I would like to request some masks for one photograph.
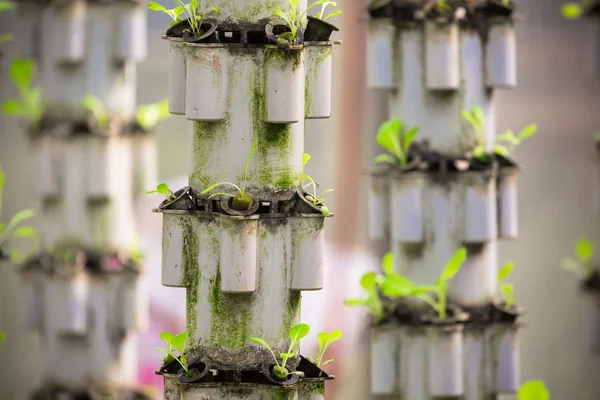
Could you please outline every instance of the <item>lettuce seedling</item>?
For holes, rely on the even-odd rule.
[[[337,2],[324,0],[317,0],[317,1],[313,3],[310,7],[315,6],[320,4],[322,6],[320,11],[316,14],[316,18],[320,19],[323,21],[325,21],[330,18],[334,16],[342,14],[342,11],[340,10],[333,11],[328,14],[325,14],[325,9],[330,5],[334,7],[337,7]]]
[[[186,357],[184,353],[185,349],[185,345],[189,335],[188,332],[183,332],[177,335],[175,335],[169,332],[161,332],[160,337],[166,344],[168,348],[154,348],[164,354],[163,365],[165,365],[176,359],[185,371],[186,376],[190,377],[193,375],[188,368]],[[174,353],[174,349],[178,351],[179,357]]]
[[[92,95],[86,95],[82,101],[82,104],[85,109],[89,111],[96,121],[97,124],[100,129],[104,129],[108,126],[110,119],[107,109],[102,101],[98,98]]]
[[[463,119],[467,121],[471,126],[475,133],[476,144],[473,150],[473,155],[477,160],[486,161],[490,158],[485,152],[485,148],[486,144],[485,139],[485,115],[482,109],[478,106],[473,106],[471,111],[463,110],[460,113]]]
[[[331,363],[335,360],[331,359],[323,362],[324,355],[328,347],[334,342],[342,338],[342,334],[341,330],[335,330],[330,333],[322,332],[318,334],[319,350],[316,359],[315,363],[318,368],[321,369],[326,365]],[[313,360],[309,358],[312,363]],[[321,371],[320,374],[321,375],[323,371]]]
[[[9,99],[4,102],[2,106],[2,111],[5,115],[24,118],[32,125],[32,127],[38,129],[45,108],[42,102],[41,91],[41,87],[32,85],[35,69],[34,62],[28,59],[18,58],[12,62],[9,74],[10,78],[19,91],[20,99]]]
[[[171,201],[175,199],[176,197],[173,192],[169,189],[168,185],[164,183],[162,183],[157,186],[156,190],[152,190],[145,193],[148,194],[152,194],[157,193],[161,194],[165,197],[166,201]]]
[[[170,117],[168,98],[158,103],[139,106],[136,112],[136,120],[140,127],[141,127],[145,130],[149,130],[155,127],[157,123],[162,121]]]
[[[378,286],[381,279],[379,275],[373,272],[367,272],[361,277],[360,284],[367,295],[365,299],[348,299],[344,301],[345,305],[353,307],[358,306],[362,306],[366,307],[368,311],[374,318],[376,323],[377,322],[384,318],[384,310],[383,305],[379,296]]]
[[[579,19],[582,15],[585,9],[593,5],[593,0],[583,0],[579,3],[575,2],[564,3],[561,7],[561,12],[564,18],[568,19],[573,20]]]
[[[374,159],[375,164],[386,162],[395,165],[399,164],[402,168],[408,163],[408,153],[412,143],[419,132],[419,127],[414,127],[405,132],[403,122],[399,119],[393,119],[384,123],[380,126],[376,140],[378,144],[393,154],[381,154]]]
[[[415,297],[420,299],[432,307],[438,315],[439,319],[444,320],[447,318],[447,299],[448,281],[452,279],[458,272],[465,261],[467,253],[465,248],[461,248],[452,256],[434,285],[427,285],[419,286],[403,276],[394,273],[388,272],[381,285],[383,295],[393,298],[405,296]],[[430,293],[436,295],[433,298]]]
[[[286,367],[287,361],[295,356],[296,347],[299,347],[299,341],[308,335],[310,328],[308,324],[302,323],[291,328],[289,332],[290,344],[287,352],[279,355],[282,360],[280,364],[270,345],[260,338],[251,337],[250,340],[267,348],[274,358],[276,364],[273,368],[273,376],[277,379],[282,381],[286,380],[289,374],[300,374],[297,372],[290,372]]]
[[[257,146],[257,140],[255,140],[252,145],[246,161],[244,177],[243,183],[241,187],[229,182],[221,182],[213,185],[201,192],[202,196],[210,192],[219,186],[226,185],[233,186],[238,192],[238,194],[234,195],[222,192],[211,194],[208,199],[220,195],[229,196],[233,198],[232,209],[239,211],[244,211],[249,209],[252,205],[253,199],[245,192],[248,173],[248,169],[251,158]]]
[[[312,185],[313,189],[313,195],[308,194],[304,197],[309,201],[316,207],[320,206],[321,213],[325,216],[329,216],[330,212],[327,206],[325,205],[324,200],[321,196],[326,193],[333,192],[335,189],[329,189],[325,190],[318,194],[317,193],[317,187],[320,185],[312,179],[310,175],[304,173],[304,168],[311,157],[309,154],[305,153],[303,157],[303,172],[302,172],[304,179],[310,182],[302,187],[305,188]]]
[[[15,214],[7,224],[0,222],[0,250],[5,249],[10,257],[10,258],[13,263],[18,263],[21,257],[17,249],[11,248],[6,249],[7,242],[13,239],[26,238],[36,238],[37,234],[33,227],[27,226],[20,226],[22,222],[26,221],[34,216],[34,211],[31,209],[26,209]],[[5,176],[2,168],[0,166],[0,214],[1,216],[5,180]]]
[[[199,10],[198,0],[191,0],[190,4],[186,4],[181,0],[174,0],[174,2],[179,5],[173,9],[168,9],[160,4],[153,1],[149,1],[148,8],[155,11],[159,11],[165,13],[170,16],[172,20],[171,25],[172,26],[182,21],[182,14],[188,20],[190,27],[189,32],[195,37],[201,36],[203,33],[201,27],[202,22],[207,14],[211,12],[218,14],[220,13],[220,9],[216,7],[209,8],[206,12],[202,13]]]
[[[586,280],[592,277],[595,272],[594,264],[593,263],[594,247],[592,243],[589,239],[583,238],[578,241],[575,247],[575,253],[576,259],[570,258],[565,258],[562,260],[561,267],[566,270],[573,272]]]
[[[499,288],[504,298],[504,304],[506,309],[510,310],[512,306],[516,303],[516,298],[514,294],[514,288],[513,284],[505,281],[511,274],[514,268],[514,261],[510,261],[505,264],[501,268],[498,273]]]
[[[535,380],[531,380],[533,381],[528,381],[522,384],[517,393],[517,400],[550,400],[550,394],[543,381]]]
[[[288,0],[289,6],[288,13],[284,12],[283,10],[277,9],[272,12],[277,16],[284,20],[290,28],[290,32],[285,32],[277,36],[278,42],[281,40],[285,43],[290,43],[297,39],[298,31],[300,27],[301,21],[305,14],[314,7],[320,5],[323,7],[317,17],[324,20],[333,16],[341,14],[341,11],[335,11],[329,14],[323,19],[322,16],[327,5],[332,4],[330,5],[338,6],[335,2],[324,0],[318,0],[308,6],[304,12],[299,13],[299,0]]]
[[[14,3],[9,1],[4,0],[0,0],[0,14],[5,11],[10,10],[14,8]],[[12,34],[0,34],[0,44],[12,40],[13,36]]]
[[[535,124],[528,125],[519,132],[516,136],[513,131],[509,130],[495,137],[496,142],[507,142],[509,147],[500,144],[496,144],[494,149],[495,153],[499,154],[506,157],[510,156],[514,150],[516,146],[520,145],[524,140],[532,136],[537,132],[538,126]]]
[[[181,6],[178,6],[172,9],[168,9],[164,6],[158,3],[153,1],[148,1],[148,7],[150,10],[163,12],[171,17],[172,21],[170,27],[182,21],[181,16],[185,9]]]
[[[451,11],[451,7],[446,0],[436,0],[436,7],[438,12],[441,13],[447,12]]]

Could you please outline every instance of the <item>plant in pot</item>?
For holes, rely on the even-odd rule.
[[[179,380],[184,383],[191,383],[195,382],[203,376],[207,372],[205,367],[202,372],[192,364],[188,364],[185,353],[187,340],[189,336],[188,332],[183,332],[176,335],[169,332],[162,332],[160,336],[167,346],[166,348],[155,348],[165,355],[160,371],[161,373],[170,374],[179,374]],[[174,354],[177,349],[178,355]]]
[[[15,248],[8,248],[8,242],[15,239],[26,238],[36,238],[36,231],[30,226],[20,226],[23,222],[33,217],[35,212],[31,209],[25,209],[14,215],[7,224],[0,222],[0,262],[4,257],[8,257],[13,263],[17,263],[21,261],[21,257],[19,251]],[[0,166],[0,216],[2,209],[2,204],[5,181],[5,176],[2,168]]]
[[[506,281],[511,274],[514,268],[514,261],[509,261],[501,267],[498,273],[498,277],[499,289],[503,297],[503,302],[498,307],[501,312],[513,321],[518,315],[518,311],[516,305],[516,298],[514,294],[514,287],[512,283]]]
[[[561,6],[561,13],[565,19],[575,20],[578,19],[583,15],[587,8],[591,7],[594,3],[593,0],[583,0],[580,2],[572,2],[566,3]]]
[[[517,400],[550,400],[550,395],[549,391],[546,387],[544,382],[539,380],[531,380],[522,384],[517,393]]]
[[[335,189],[328,189],[318,193],[317,189],[320,185],[315,181],[313,180],[311,176],[303,172],[303,176],[305,181],[308,179],[309,183],[303,186],[303,190],[309,186],[313,186],[313,190],[312,194],[306,193],[307,192],[300,193],[301,197],[306,201],[313,207],[317,209],[326,217],[330,215],[330,211],[325,204],[324,200],[321,196],[326,193],[333,192]],[[311,157],[309,154],[305,153],[303,157],[303,170]]]
[[[139,126],[146,131],[153,129],[158,123],[170,117],[168,98],[158,103],[148,104],[139,106],[135,113],[136,121]]]
[[[250,340],[268,349],[273,357],[275,364],[267,365],[266,363],[263,367],[263,372],[267,378],[274,383],[287,385],[295,383],[298,379],[297,377],[303,373],[296,371],[291,371],[286,367],[288,360],[296,356],[296,352],[299,347],[299,341],[303,338],[307,336],[310,331],[309,324],[301,323],[292,327],[289,332],[290,344],[287,353],[280,353],[281,364],[269,344],[260,338],[251,337]]]
[[[403,121],[399,119],[392,119],[385,122],[380,126],[376,139],[377,143],[392,154],[379,154],[373,161],[375,164],[386,163],[402,168],[406,167],[409,161],[409,151],[412,144],[419,132],[419,127],[414,127],[410,129],[405,129]]]
[[[516,135],[511,129],[495,137],[496,142],[504,142],[508,145],[504,145],[497,143],[495,144],[494,149],[495,153],[502,156],[506,158],[510,157],[517,146],[518,146],[526,139],[532,136],[537,132],[538,128],[537,124],[530,124],[525,127]]]
[[[14,3],[9,1],[1,0],[0,1],[0,14],[5,11],[14,9]],[[0,34],[0,44],[12,40],[13,35],[11,34]]]
[[[107,109],[102,101],[98,97],[91,95],[87,95],[83,98],[82,103],[84,109],[88,111],[90,119],[90,124],[96,125],[98,129],[103,130],[107,128],[110,122],[110,117]]]
[[[253,154],[257,146],[257,140],[254,140],[246,160],[243,184],[240,187],[230,182],[223,182],[217,183],[207,188],[201,192],[202,196],[211,192],[216,188],[220,186],[227,185],[231,186],[236,189],[238,193],[234,195],[223,192],[215,193],[210,195],[208,199],[218,196],[222,196],[231,197],[231,201],[230,205],[231,209],[241,212],[250,210],[254,203],[253,199],[246,191],[246,184],[248,176],[248,167]]]
[[[187,4],[180,0],[174,0],[178,6],[173,9],[168,9],[155,1],[150,1],[148,6],[151,10],[163,12],[170,16],[172,20],[170,28],[166,32],[167,36],[174,37],[183,37],[185,41],[196,43],[206,41],[212,36],[216,29],[217,25],[206,20],[206,16],[211,13],[220,14],[220,9],[216,7],[210,7],[204,12],[200,12],[198,0],[192,0]],[[185,19],[180,18],[184,15]]]
[[[353,307],[366,307],[368,313],[372,319],[372,325],[376,325],[383,322],[387,315],[386,310],[379,294],[379,282],[381,282],[382,277],[374,272],[367,272],[360,278],[360,285],[366,294],[366,297],[362,299],[347,299],[344,301],[345,305]]]
[[[305,33],[304,34],[304,40],[307,42],[329,41],[332,33],[335,31],[339,31],[339,28],[327,22],[329,18],[342,14],[342,10],[338,10],[325,14],[326,7],[330,5],[337,8],[337,2],[324,0],[317,0],[306,9],[309,10],[313,7],[320,5],[321,7],[320,11],[314,16],[308,16],[308,21]]]
[[[584,280],[583,285],[585,289],[600,290],[600,276],[593,262],[594,247],[591,241],[586,238],[582,238],[577,243],[575,247],[575,258],[568,257],[563,259],[561,263],[561,267],[578,275]]]
[[[341,11],[335,11],[324,16],[324,11],[328,5],[337,6],[338,3],[324,0],[318,0],[308,6],[304,12],[299,13],[299,0],[288,0],[289,6],[287,13],[283,10],[277,9],[273,11],[274,15],[284,20],[290,31],[277,34],[267,31],[267,36],[278,44],[286,47],[300,45],[304,40],[311,41],[318,41],[329,40],[332,31],[340,30],[337,27],[325,22],[326,19],[341,14]],[[319,5],[322,7],[316,18],[308,17],[310,26],[312,18],[318,20],[313,23],[312,32],[310,32],[308,26],[304,32],[301,29],[302,18],[308,13],[306,12]],[[312,39],[306,37],[304,33],[310,33]],[[266,29],[273,29],[273,25]],[[325,34],[327,30],[330,30],[329,34]],[[327,37],[327,39],[319,39],[323,37]]]
[[[39,86],[32,85],[35,68],[33,61],[28,59],[18,58],[12,62],[9,73],[10,78],[19,91],[20,99],[9,99],[4,102],[2,106],[2,111],[5,115],[24,118],[30,125],[31,129],[35,130],[39,130],[45,107],[42,101],[41,90]]]
[[[485,115],[482,109],[478,106],[474,106],[470,111],[462,110],[460,114],[463,119],[469,123],[475,134],[475,145],[472,151],[473,157],[478,161],[484,164],[489,164],[492,159],[492,155],[486,153],[485,124]]]
[[[163,183],[160,183],[155,190],[152,190],[145,193],[148,194],[153,194],[157,193],[162,195],[166,198],[165,199],[166,202],[170,202],[176,199],[175,193],[171,191],[167,184]]]
[[[322,368],[326,365],[330,364],[335,360],[331,359],[324,361],[324,356],[326,351],[331,344],[336,341],[342,339],[342,334],[341,330],[335,330],[330,333],[324,332],[319,333],[317,337],[318,338],[319,348],[318,352],[315,358],[310,357],[306,357],[306,359],[315,365],[319,369],[318,376],[308,376],[305,371],[305,377],[312,378],[322,377],[323,372]]]

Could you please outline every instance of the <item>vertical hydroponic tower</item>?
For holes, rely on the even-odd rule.
[[[516,183],[517,165],[504,157],[494,157],[495,124],[493,98],[495,89],[516,86],[516,60],[514,22],[514,4],[495,0],[451,1],[449,9],[443,10],[436,1],[394,0],[373,3],[370,7],[368,42],[368,87],[389,92],[389,118],[401,118],[406,128],[419,127],[419,133],[410,151],[408,164],[403,167],[381,167],[373,172],[369,199],[371,239],[388,241],[394,256],[395,270],[420,285],[434,283],[453,254],[465,246],[468,256],[456,277],[449,282],[448,301],[470,313],[467,322],[455,315],[447,320],[424,324],[419,319],[408,322],[400,309],[383,323],[373,327],[371,374],[372,394],[395,394],[404,399],[424,399],[447,397],[475,400],[496,398],[499,393],[515,393],[519,385],[517,323],[517,313],[494,306],[498,292],[497,240],[517,237]],[[481,140],[461,116],[461,110],[470,111],[475,106],[480,107],[486,117]],[[491,155],[485,163],[471,155],[476,144],[483,144],[486,153]]]
[[[326,374],[321,375],[313,365],[295,357],[289,367],[304,372],[304,378],[292,374],[285,382],[274,379],[269,370],[276,361],[265,348],[249,341],[250,336],[261,338],[271,345],[276,355],[287,351],[290,341],[288,334],[291,327],[300,322],[301,291],[322,289],[325,215],[323,208],[308,201],[303,190],[305,119],[329,118],[331,109],[331,68],[333,43],[329,38],[333,28],[315,20],[307,30],[306,0],[300,0],[296,10],[298,34],[292,38],[288,24],[273,16],[275,8],[290,13],[288,0],[215,0],[199,2],[201,13],[217,6],[219,14],[206,14],[199,37],[184,31],[190,27],[187,20],[171,27],[165,36],[170,48],[169,94],[170,112],[190,119],[190,142],[191,161],[188,187],[175,192],[175,198],[162,203],[157,211],[163,213],[163,242],[162,285],[185,288],[187,292],[187,328],[189,335],[186,354],[189,366],[198,370],[195,376],[177,375],[180,366],[174,362],[163,366],[160,372],[165,378],[166,399],[239,399],[322,398]],[[202,192],[219,182],[230,182],[244,189],[253,201],[240,204],[230,196],[240,192],[229,184],[208,193]]]
[[[19,2],[20,17],[23,22],[19,39],[23,55],[34,59],[39,75],[42,97],[45,107],[41,120],[29,128],[34,184],[40,200],[38,215],[42,252],[25,265],[23,272],[25,299],[24,319],[27,326],[40,332],[43,345],[43,385],[38,394],[44,398],[60,398],[61,393],[80,394],[86,393],[94,398],[127,398],[125,391],[137,378],[137,349],[136,330],[144,324],[146,310],[139,279],[141,264],[137,247],[135,210],[138,201],[152,181],[155,170],[153,137],[135,122],[136,94],[136,64],[146,56],[146,12],[144,4],[132,1],[87,2],[89,1]],[[96,104],[92,113],[83,106],[85,96],[95,96]]]

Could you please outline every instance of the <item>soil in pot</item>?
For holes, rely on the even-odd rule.
[[[488,16],[503,16],[507,17],[512,15],[516,7],[514,3],[510,0],[509,4],[504,4],[502,0],[488,0],[488,1],[484,9],[484,13]]]
[[[394,15],[394,5],[392,0],[371,0],[367,7],[367,9],[371,18],[374,19],[392,18]]]
[[[178,374],[181,369],[181,366],[179,362],[175,359],[174,359],[169,362],[165,364],[160,367],[159,371],[155,372],[159,375],[166,374],[173,375]],[[180,359],[180,357],[177,358]]]
[[[491,313],[490,319],[494,322],[514,323],[519,317],[521,313],[518,307],[514,304],[508,308],[506,306],[504,302],[499,304],[492,304],[490,313]]]
[[[184,383],[190,384],[195,383],[203,383],[212,382],[212,374],[209,374],[210,370],[210,366],[206,363],[199,360],[196,360],[188,364],[189,373],[182,373],[179,377],[179,382]],[[180,372],[184,372],[181,369]]]
[[[308,22],[306,30],[304,34],[304,39],[308,42],[312,42],[329,41],[332,33],[335,31],[339,31],[339,28],[325,21],[318,18],[312,16],[308,16]]]
[[[269,383],[274,384],[280,386],[290,386],[295,384],[299,381],[299,376],[295,374],[288,374],[284,381],[275,376],[273,372],[274,368],[278,366],[274,364],[263,364],[262,369],[263,375],[265,376]]]
[[[186,30],[183,34],[183,38],[185,42],[194,43],[218,43],[218,38],[216,32],[218,25],[215,21],[206,21],[201,24],[200,30],[201,34],[197,36],[193,36],[190,30]]]

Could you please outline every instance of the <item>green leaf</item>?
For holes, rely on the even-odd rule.
[[[24,114],[24,110],[22,105],[18,100],[14,99],[9,99],[4,102],[2,108],[2,112],[7,115],[10,116],[21,116]]]
[[[406,278],[400,275],[394,274],[386,277],[381,285],[381,290],[383,294],[388,297],[394,298],[412,295],[413,289],[415,288],[415,284]]]
[[[461,248],[454,254],[445,267],[440,277],[441,280],[446,281],[453,278],[459,270],[462,265],[466,260],[467,253],[465,248]]]
[[[387,275],[393,274],[394,272],[394,256],[392,252],[389,252],[384,255],[382,262],[382,266],[383,272]]]
[[[169,344],[172,338],[176,336],[173,333],[169,332],[162,332],[161,334],[160,332],[160,337],[165,343]]]
[[[279,9],[273,11],[274,15],[275,15],[281,18],[291,27],[292,23],[291,24],[290,20],[286,14],[281,10],[277,10]],[[279,36],[281,36],[280,34]]]
[[[321,349],[325,347],[329,341],[330,337],[330,334],[326,332],[322,332],[317,335],[318,342]]]
[[[331,12],[324,18],[321,20],[325,21],[334,16],[341,15],[342,13],[341,9],[336,11],[333,11]]]
[[[581,5],[577,3],[567,3],[562,5],[561,10],[562,15],[566,18],[572,20],[577,19],[581,16],[583,11]]]
[[[518,400],[550,400],[550,394],[543,381],[528,381],[523,384],[519,389],[517,395]]]
[[[155,11],[160,11],[167,12],[167,11],[166,7],[158,3],[153,1],[149,1],[148,4],[148,8]]]
[[[335,360],[331,359],[329,360],[328,360],[322,363],[321,366],[322,367],[331,363]]]
[[[510,152],[507,147],[499,144],[495,144],[494,147],[494,152],[505,157],[508,157],[510,154]]]
[[[503,133],[496,136],[495,139],[497,141],[502,141],[510,143],[514,143],[516,136],[515,136],[513,131],[511,130],[507,130],[507,131]]]
[[[537,132],[538,128],[539,127],[535,124],[531,124],[527,126],[519,133],[518,138],[521,142],[522,141],[532,136]]]
[[[25,91],[30,85],[32,81],[34,68],[32,60],[21,58],[16,58],[11,65],[9,74],[11,79],[15,84],[21,91]]]
[[[170,191],[167,184],[166,184],[163,183],[158,185],[156,191],[161,194],[168,198],[169,197],[169,193]]]
[[[384,162],[392,164],[396,164],[396,158],[388,154],[381,154],[374,158],[373,163],[375,164],[379,164]]]
[[[402,129],[403,124],[401,120],[397,119],[392,119],[385,122],[380,126],[376,139],[377,143],[381,146],[389,151],[397,157],[400,158],[402,154],[402,151],[400,141],[400,136]]]
[[[309,324],[301,323],[291,328],[289,334],[290,339],[294,342],[296,342],[305,337],[309,334],[310,330]]]
[[[407,155],[411,145],[413,141],[418,134],[419,132],[419,127],[415,127],[403,135],[402,147],[405,155],[406,154]]]
[[[303,166],[307,166],[306,165],[311,158],[311,155],[307,153],[304,153],[303,158]]]
[[[15,248],[10,248],[9,251],[9,257],[12,263],[15,264],[20,264],[21,262],[21,256],[19,251]]]
[[[6,336],[4,332],[2,331],[0,331],[0,347],[3,344],[6,338]]]
[[[5,11],[13,9],[15,4],[14,2],[4,0],[0,0],[0,13]]]
[[[576,254],[579,261],[583,263],[587,263],[591,261],[593,256],[594,251],[594,247],[590,240],[586,239],[581,239],[576,245]]]
[[[290,352],[286,353],[280,353],[280,358],[284,359],[289,358],[287,359],[294,357],[295,355],[295,353],[293,352]]]
[[[34,228],[27,226],[23,227],[20,227],[11,235],[15,238],[21,238],[32,237],[36,235],[36,232]]]
[[[169,344],[171,345],[179,351],[180,355],[184,355],[184,347],[189,335],[189,333],[187,332],[183,332],[171,338]]]
[[[498,274],[498,281],[502,281],[508,278],[511,274],[514,268],[514,263],[513,261],[509,261],[502,266]]]
[[[586,278],[588,274],[585,267],[579,262],[571,258],[564,258],[561,262],[561,268],[574,273],[582,277],[582,278]]]
[[[330,214],[330,212],[327,206],[323,204],[320,209],[323,216],[328,217]]]
[[[270,345],[263,340],[259,338],[254,338],[252,337],[248,340],[250,340],[265,347],[270,350],[272,350],[271,349]]]
[[[465,110],[461,110],[460,114],[464,120],[466,120],[474,129],[478,129],[478,123],[472,114]]]
[[[15,226],[24,221],[33,217],[34,215],[34,210],[32,209],[27,209],[19,212],[13,216],[9,224],[9,225],[13,225]]]
[[[346,299],[345,301],[344,299],[344,304],[348,306],[354,307],[359,306],[363,306],[365,305],[365,301],[361,299]]]
[[[343,335],[341,330],[337,329],[338,330],[333,330],[330,334],[330,338],[331,342],[336,341],[341,339]]]
[[[360,284],[362,288],[368,291],[372,290],[376,287],[377,283],[377,276],[378,275],[373,272],[367,272],[361,277]]]
[[[485,114],[482,109],[478,106],[474,106],[471,110],[471,114],[472,114],[478,126],[482,127],[485,123]]]

